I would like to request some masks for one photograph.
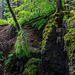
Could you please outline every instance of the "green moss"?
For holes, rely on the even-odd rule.
[[[45,27],[43,31],[43,37],[42,46],[42,50],[45,50],[46,41],[48,38],[48,37],[53,30],[54,30],[55,26],[56,24],[57,26],[56,22],[52,16],[52,19],[48,21],[48,23]]]
[[[25,70],[23,71],[23,75],[37,75],[35,74],[39,73],[39,67],[38,67],[40,64],[40,59],[38,58],[39,59],[34,58],[30,59],[27,63],[26,65],[25,63]]]
[[[39,70],[35,65],[30,65],[32,66],[28,66],[27,69],[26,67],[23,73],[23,75],[36,75],[37,74]]]
[[[75,72],[72,72],[72,75],[75,75]]]
[[[67,52],[68,50],[68,55],[70,59],[70,60],[74,60],[75,58],[75,42],[70,45],[72,46],[66,46]]]
[[[38,58],[39,59],[33,58],[31,58],[27,63],[27,65],[26,63],[24,67],[30,66],[33,65],[37,65],[35,66],[40,65],[39,62],[40,64],[40,59]]]
[[[65,48],[67,50],[68,54],[70,60],[74,60],[75,58],[75,28],[73,28],[73,30],[69,32],[64,36],[65,44],[66,45]],[[70,29],[71,29],[71,28],[70,27]]]

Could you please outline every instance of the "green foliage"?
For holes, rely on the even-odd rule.
[[[40,58],[35,59],[37,58],[31,58],[27,63],[27,65],[26,63],[24,67],[31,66],[32,64],[36,65],[40,65],[40,60],[41,62]]]
[[[69,33],[73,31],[75,28],[70,28],[69,31]]]
[[[75,22],[75,11],[73,10],[71,10],[70,13],[64,16],[64,20],[68,23],[71,24],[74,20]]]
[[[15,47],[16,53],[18,58],[20,59],[26,56],[26,57],[30,57],[31,56],[29,52],[29,47],[27,41],[26,35],[24,33],[20,32],[19,31],[19,36],[17,38],[17,42],[15,43]]]
[[[18,12],[18,14],[16,15],[20,25],[21,25],[27,21],[28,21],[39,16],[44,15],[50,12],[51,11],[52,11],[56,8],[55,3],[56,1],[55,0],[51,1],[47,0],[43,1],[45,0],[38,0],[40,1],[36,0],[31,0],[33,1],[29,0],[22,0],[21,3],[22,3],[19,7],[15,7],[15,5],[13,5],[13,9],[15,14],[17,10]],[[33,28],[34,26],[38,28],[39,31],[44,25],[45,24],[47,23],[48,19],[46,18],[47,19],[42,19],[32,24]],[[13,25],[11,24],[15,25],[15,23],[11,17],[10,19],[11,15],[10,12],[5,13],[4,15],[9,17],[9,19],[7,21],[8,24]],[[17,0],[14,0],[13,3],[15,4]],[[5,10],[8,10],[8,8],[7,6]]]
[[[0,68],[2,66],[0,63]]]
[[[0,61],[3,61],[4,60],[3,53],[4,52],[0,51]]]
[[[39,20],[32,24],[32,27],[37,27],[39,31],[43,26],[45,26],[48,21],[48,18],[44,19],[44,18],[40,20]]]
[[[15,26],[15,22],[14,22],[13,18],[9,18],[8,17],[7,22],[11,27],[11,25]]]
[[[74,54],[75,48],[75,28],[72,26],[68,26],[68,30],[67,28],[68,32],[69,33],[65,34],[64,38],[65,42],[65,46],[66,44],[65,49],[67,50],[69,58],[72,60],[75,60],[75,52]]]
[[[36,75],[37,74],[39,70],[35,65],[31,65],[30,67],[27,67],[23,73],[23,75]]]
[[[43,42],[39,42],[38,47],[41,47],[42,43]]]
[[[9,59],[5,60],[4,65],[5,63],[6,67],[10,68],[8,67],[10,67],[10,62],[11,58],[7,58]]]
[[[75,72],[72,72],[72,75],[75,75]]]
[[[67,46],[67,43],[69,47],[70,46],[72,42],[73,43],[75,40],[75,35],[74,37],[75,32],[75,28],[70,28],[68,33],[66,34],[64,38],[65,39],[65,43]]]
[[[2,21],[0,18],[0,24],[6,24],[7,22],[7,21],[2,19]]]
[[[26,65],[25,63],[25,70],[23,71],[23,75],[34,75],[38,74],[40,69],[39,68],[38,66],[40,65],[40,59],[38,58],[39,59],[33,58],[31,58],[27,63]]]
[[[42,50],[45,50],[45,47],[48,37],[53,30],[55,29],[57,24],[53,16],[55,15],[52,15],[51,18],[51,20],[49,20],[43,31],[43,37],[42,46]]]
[[[3,53],[4,52],[0,51],[0,62],[2,59],[2,55]],[[0,68],[2,66],[0,63]]]
[[[4,54],[2,53],[4,52],[0,51],[0,55]]]
[[[9,53],[8,58],[10,58],[14,55],[12,54],[10,54]]]

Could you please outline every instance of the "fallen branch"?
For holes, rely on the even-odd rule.
[[[30,25],[35,22],[41,19],[49,17],[49,16],[55,12],[55,10],[52,11],[48,13],[48,14],[37,17],[25,22],[25,23],[22,24],[22,27],[26,25]]]
[[[8,26],[10,24],[0,24],[0,26]]]

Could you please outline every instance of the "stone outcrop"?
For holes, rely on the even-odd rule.
[[[63,35],[64,28],[60,27],[59,29],[57,26],[57,24],[55,20],[53,19],[51,19],[45,27],[45,28],[43,32],[43,36],[42,47],[42,57],[41,55],[42,62],[42,66],[43,74],[41,75],[69,75],[69,68],[68,64],[69,60],[67,54],[67,53],[64,49],[64,37],[63,39],[64,33]]]
[[[69,27],[67,35],[66,33],[64,37],[65,43],[65,50],[67,51],[69,59],[70,59],[69,66],[70,75],[75,75],[75,24],[72,23],[71,27],[70,25]]]

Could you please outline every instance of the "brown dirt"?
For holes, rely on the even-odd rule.
[[[8,54],[14,50],[14,45],[16,41],[16,29],[13,27],[8,27],[10,26],[6,27],[0,27],[0,42],[1,46],[0,44],[0,50],[3,51],[3,56],[6,57],[7,57]],[[25,32],[27,35],[28,40],[29,44],[29,47],[30,45],[31,49],[36,48],[39,50],[41,49],[38,47],[39,42],[40,42],[43,40],[40,38],[39,37],[35,32],[34,28],[28,26],[24,28]],[[5,71],[5,67],[3,63],[5,63],[0,61],[0,64],[2,64],[2,68],[1,66],[0,71],[1,72]],[[5,74],[8,75],[10,74]],[[11,73],[11,75],[12,75],[12,74]]]
[[[0,49],[3,53],[3,56],[6,57],[7,57],[7,56],[10,52],[10,51],[14,49],[15,38],[16,36],[16,31],[15,33],[16,29],[15,28],[11,26],[12,27],[7,26],[9,27],[0,27]],[[0,64],[2,64],[2,67],[0,67],[0,72],[3,72],[5,67],[3,63],[4,63],[4,61],[0,61]]]
[[[29,44],[31,47],[38,48],[39,47],[38,44],[42,41],[42,37],[41,39],[36,33],[35,30],[36,29],[28,26],[24,28],[26,35],[27,33],[27,38],[29,42]]]

